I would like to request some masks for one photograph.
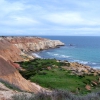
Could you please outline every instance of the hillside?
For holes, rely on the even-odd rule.
[[[13,62],[18,62],[27,60],[34,59],[34,57],[27,55],[26,52],[33,51],[38,51],[51,48],[54,48],[61,45],[63,45],[65,44],[57,40],[53,40],[45,39],[37,37],[0,37],[0,80],[7,82],[15,86],[24,91],[35,92],[35,93],[39,91],[39,89],[36,85],[32,84],[21,76],[17,69],[21,70],[21,66],[16,63]]]

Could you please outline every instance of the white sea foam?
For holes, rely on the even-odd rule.
[[[93,66],[94,69],[100,69],[100,66]]]
[[[70,56],[63,55],[57,54],[51,54],[55,56],[55,57],[64,58],[69,58]]]
[[[58,56],[60,54],[54,54],[50,52],[47,52],[47,54],[54,56]]]
[[[61,55],[61,57],[65,58],[69,58],[71,56]]]
[[[84,61],[80,61],[80,63],[84,64],[88,64],[90,62]]]
[[[48,55],[53,56],[58,56],[58,54],[54,54],[50,52],[47,52]]]
[[[60,54],[55,54],[53,55],[58,56]]]
[[[54,53],[50,52],[47,52],[47,54],[48,54],[59,59],[61,58],[64,59],[70,59],[70,61],[75,62],[77,62],[83,64],[93,66],[91,65],[96,66],[97,63],[93,62],[83,61],[85,60],[81,61],[83,60],[77,60],[79,59],[74,60],[71,56],[67,56],[63,54]]]
[[[33,53],[31,54],[37,58],[42,58],[42,57],[35,53]]]
[[[74,60],[73,62],[78,62],[82,64],[88,64],[90,62],[78,60]]]
[[[96,63],[93,63],[91,64],[96,65]]]
[[[49,52],[47,52],[47,54],[52,54]]]
[[[46,52],[48,53],[46,54],[48,54],[55,57],[62,58],[69,58],[71,56],[61,55],[57,53]]]

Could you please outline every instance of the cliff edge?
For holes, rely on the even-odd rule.
[[[13,62],[16,62],[25,61],[24,57],[25,59],[26,57],[30,59],[32,59],[34,58],[30,56],[25,54],[27,52],[32,51],[36,52],[35,51],[45,50],[44,49],[54,48],[58,46],[64,45],[64,43],[63,43],[58,40],[51,40],[38,37],[0,37],[0,80],[7,82],[15,86],[24,91],[34,92],[34,93],[38,92],[40,88],[37,85],[33,84],[25,79],[21,76],[17,69],[18,69],[21,67],[17,64]]]
[[[32,51],[34,52],[47,49],[51,48],[55,48],[59,46],[63,46],[65,44],[58,40],[51,40],[38,37],[0,37],[0,55],[1,55],[7,59],[12,61],[15,62],[23,61],[24,60],[23,57],[24,56],[28,57],[29,59],[33,59],[33,57],[25,54],[27,52]]]
[[[1,57],[0,58],[0,80],[7,82],[12,85],[13,85],[23,91],[35,92],[35,93],[39,91],[39,89],[33,85],[31,84],[32,83],[23,78],[20,74],[11,64]]]

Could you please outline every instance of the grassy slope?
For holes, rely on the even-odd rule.
[[[89,81],[87,80],[96,80],[97,78],[98,77],[90,76],[86,76],[82,78],[78,77],[79,76],[69,75],[71,74],[65,71],[62,71],[58,69],[53,69],[49,71],[42,71],[48,74],[44,75],[37,74],[34,76],[30,78],[30,80],[39,84],[44,87],[52,89],[62,89],[71,91],[75,93],[81,92],[79,93],[83,94],[88,92],[92,92],[91,91],[87,91],[85,88],[87,82],[89,85]],[[91,88],[93,89],[96,87]]]
[[[51,59],[46,60],[42,59],[41,61],[41,59],[37,59],[37,60],[26,62],[24,62],[20,63],[22,67],[26,69],[26,71],[20,73],[24,76],[24,77],[31,80],[31,81],[35,82],[44,87],[52,89],[61,89],[68,90],[74,93],[85,94],[89,92],[96,91],[99,89],[99,85],[97,86],[93,86],[91,90],[92,91],[87,91],[85,88],[85,87],[87,84],[91,85],[91,81],[97,81],[99,76],[90,76],[86,75],[83,77],[78,76],[74,75],[71,75],[69,71],[65,70],[60,66],[65,65],[65,63],[58,62],[57,63],[55,59],[49,60]],[[48,65],[51,69],[48,70]],[[70,67],[68,63],[66,66]],[[56,67],[57,66],[59,67]]]

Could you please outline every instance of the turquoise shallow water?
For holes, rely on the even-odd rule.
[[[56,40],[60,40],[65,43],[65,46],[60,47],[60,48],[45,50],[37,53],[38,56],[44,58],[55,58],[61,60],[67,60],[73,62],[78,62],[83,64],[90,65],[92,67],[96,68],[100,68],[100,37],[96,37],[84,36],[40,36],[43,37]],[[72,44],[72,46],[68,45],[71,44]]]

